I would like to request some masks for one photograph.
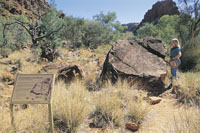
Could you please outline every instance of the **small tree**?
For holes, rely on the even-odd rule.
[[[57,32],[59,32],[64,26],[64,24],[61,18],[59,18],[59,14],[57,13],[55,9],[51,8],[49,9],[47,9],[46,13],[45,13],[37,20],[33,22],[27,21],[25,21],[21,19],[16,18],[13,22],[4,24],[3,35],[5,41],[6,37],[6,31],[9,26],[14,25],[16,24],[20,26],[27,32],[31,39],[32,43],[32,47],[37,47],[39,46],[38,42],[44,40],[49,40],[51,37],[51,42],[53,37]]]
[[[109,33],[103,23],[99,22],[100,21],[90,20],[92,21],[87,21],[87,25],[84,30],[84,34],[83,41],[84,45],[88,47],[97,47],[99,45],[105,44],[110,42],[111,39]]]
[[[65,26],[66,24],[65,29],[64,27],[61,31],[61,34],[60,35],[63,40],[67,40],[71,42],[71,44],[75,47],[79,47],[81,45],[83,36],[84,36],[84,31],[83,31],[86,25],[86,23],[84,19],[70,17],[66,17],[64,21],[65,21]]]
[[[103,12],[101,12],[101,13],[94,16],[93,17],[94,20],[102,22],[106,28],[110,39],[110,41],[115,41],[123,38],[123,33],[122,33],[126,27],[122,26],[119,21],[116,21],[116,13],[112,12],[108,12],[107,14],[103,14]]]

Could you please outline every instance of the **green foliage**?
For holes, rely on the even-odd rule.
[[[64,22],[66,26],[60,31],[60,36],[63,40],[67,40],[75,47],[79,47],[82,43],[82,39],[84,35],[84,29],[86,25],[86,23],[84,19],[75,18],[71,17],[66,17],[65,20],[65,22]]]
[[[107,44],[111,40],[111,36],[108,34],[110,34],[107,30],[103,23],[102,23],[98,21],[90,20],[92,21],[87,21],[87,27],[85,27],[84,31],[85,33],[83,38],[83,42],[88,48],[89,46],[96,47],[98,45]]]
[[[171,40],[171,39],[176,38],[177,38],[177,34],[176,29],[177,23],[178,25],[177,21],[179,17],[178,15],[168,16],[170,15],[163,15],[165,16],[161,17],[156,26],[156,27],[159,31],[159,37],[163,39],[163,40],[166,44],[170,44]]]
[[[127,33],[123,33],[123,37],[121,37],[125,40],[132,40],[136,38],[136,36],[133,36],[135,35],[131,32],[125,32]]]
[[[190,34],[191,34],[188,25],[189,27],[189,24],[190,16],[185,14],[180,14],[178,19],[177,20],[176,30],[179,38],[180,38],[181,42],[183,46],[186,45],[188,44],[186,43],[189,39],[190,41]]]
[[[108,12],[106,16],[102,11],[101,13],[94,16],[93,15],[93,19],[99,21],[103,22],[103,24],[112,24],[116,19],[116,13],[112,12]]]
[[[200,35],[196,37],[194,42],[194,46],[192,48],[191,45],[191,41],[187,41],[187,45],[183,48],[182,63],[181,68],[182,66],[182,70],[186,71],[191,70],[196,71],[200,71],[200,55],[199,57],[200,53]]]
[[[19,25],[17,24],[13,24],[9,26],[8,29],[11,35],[11,37],[13,41],[11,43],[9,39],[8,43],[9,41],[11,45],[15,45],[13,47],[17,48],[18,49],[22,48],[24,46],[29,42],[30,42],[31,39],[29,35],[24,28],[23,28]],[[19,19],[20,20],[24,22],[29,22],[27,18],[28,17],[22,16],[18,16],[15,18],[14,17],[12,21],[14,21],[14,19]]]
[[[1,55],[8,55],[11,51],[20,49],[21,48],[29,42],[30,42],[30,38],[28,34],[25,30],[25,29],[18,25],[19,24],[12,23],[15,21],[15,19],[19,19],[25,22],[27,22],[28,21],[26,17],[24,16],[18,16],[14,17],[6,17],[8,18],[2,17],[0,20],[0,47]],[[11,24],[12,25],[8,25],[6,26],[4,34],[5,34],[5,38],[3,38],[3,31],[5,24]],[[5,42],[7,43],[4,43]]]
[[[96,20],[102,22],[106,28],[107,32],[109,33],[108,35],[110,39],[110,41],[116,41],[123,38],[123,33],[122,33],[127,27],[122,26],[119,21],[116,21],[116,13],[112,12],[108,12],[107,14],[103,14],[101,11],[101,13],[96,15],[93,17],[95,21]]]
[[[144,26],[141,27],[138,31],[138,33],[139,37],[144,38],[142,37],[150,36],[155,37],[159,37],[159,30],[155,27],[157,26],[153,26],[155,25],[149,23],[145,23]]]
[[[98,47],[96,46],[107,44],[113,41],[115,41],[123,38],[123,34],[122,33],[126,27],[121,26],[120,22],[116,21],[115,22],[116,16],[116,14],[111,12],[107,13],[109,14],[105,14],[101,13],[97,15],[93,16],[94,20],[85,20],[80,18],[68,17],[65,18],[65,25],[67,26],[60,31],[60,35],[59,37],[63,40],[65,40],[71,43],[71,45],[75,47],[79,47],[82,45],[86,46],[87,47]]]
[[[156,25],[151,24],[147,23],[142,27],[138,30],[138,33],[140,37],[152,36],[155,37],[162,39],[164,43],[169,44],[170,44],[171,39],[177,37],[178,35],[176,31],[177,21],[179,18],[179,16],[178,15],[168,16],[170,15],[166,15],[161,17]]]
[[[51,8],[47,9],[46,8],[46,13],[41,19],[38,23],[39,27],[40,25],[40,30],[38,32],[38,37],[46,36],[45,37],[43,40],[47,43],[52,47],[56,47],[60,45],[62,43],[60,43],[62,39],[61,37],[61,33],[59,32],[59,28],[63,27],[64,28],[63,24],[64,25],[65,24],[63,19],[59,17],[60,15],[60,13],[55,10],[57,9]],[[55,32],[52,34],[50,33]]]

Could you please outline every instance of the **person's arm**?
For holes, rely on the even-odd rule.
[[[173,57],[173,59],[180,58],[181,56],[181,52],[179,52],[177,56]]]

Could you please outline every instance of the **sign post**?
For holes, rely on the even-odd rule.
[[[16,129],[14,122],[14,118],[13,111],[14,104],[48,104],[49,120],[50,127],[51,131],[51,133],[53,133],[54,129],[53,120],[52,105],[52,98],[51,98],[53,90],[55,78],[55,75],[53,74],[19,74],[16,76],[16,80],[12,95],[10,103],[10,107],[11,123],[14,129]]]

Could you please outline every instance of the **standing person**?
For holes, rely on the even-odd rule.
[[[177,79],[177,77],[176,73],[178,69],[179,65],[180,67],[181,61],[180,59],[181,55],[181,50],[179,42],[180,41],[176,38],[175,38],[171,40],[171,46],[170,55],[170,59],[172,59],[176,60],[178,64],[177,67],[173,68],[171,68],[172,80],[175,79]]]

